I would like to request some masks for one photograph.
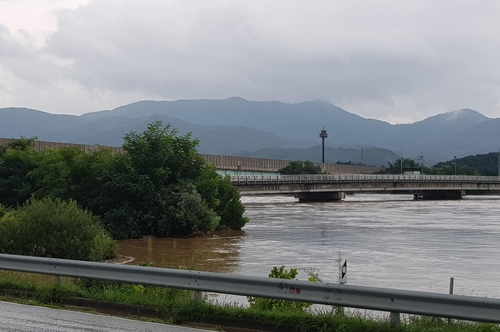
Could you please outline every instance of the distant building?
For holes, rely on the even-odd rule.
[[[422,170],[421,167],[404,167],[403,170],[403,174],[406,175],[420,175]]]

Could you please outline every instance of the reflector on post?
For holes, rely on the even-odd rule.
[[[341,263],[339,267],[339,283],[343,284],[347,282],[347,275],[346,277],[347,271],[347,260],[344,258]]]

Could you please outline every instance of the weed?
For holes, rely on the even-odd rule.
[[[271,311],[272,310],[295,310],[302,311],[306,308],[310,307],[312,304],[304,302],[282,300],[278,299],[268,299],[252,297],[247,297],[250,304],[250,308],[254,309]],[[280,268],[274,266],[269,276],[270,278],[289,279],[295,279],[298,273],[297,269],[291,268],[289,271],[285,270],[285,266],[281,266]]]

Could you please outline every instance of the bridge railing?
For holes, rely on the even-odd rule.
[[[349,182],[437,182],[459,182],[464,183],[468,182],[479,183],[500,183],[500,178],[496,176],[486,176],[446,175],[410,175],[406,174],[402,175],[382,174],[367,175],[363,174],[340,175],[324,174],[308,174],[304,175],[289,175],[267,176],[231,176],[231,182],[236,185],[265,184],[296,183],[326,183]]]
[[[198,271],[124,265],[35,257],[0,254],[0,269],[78,278],[83,278],[164,287],[168,287],[192,290],[297,301],[391,312],[391,322],[398,323],[402,313],[496,323],[500,323],[500,300],[496,299],[467,296],[359,286],[343,284],[313,282],[204,272]]]

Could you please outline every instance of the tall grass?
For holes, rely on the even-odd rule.
[[[116,257],[117,247],[116,241],[111,238],[108,233],[101,229],[95,236],[91,245],[89,257],[91,261],[100,262],[105,260],[114,258]]]

